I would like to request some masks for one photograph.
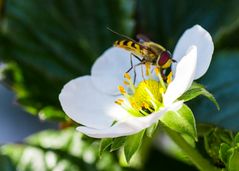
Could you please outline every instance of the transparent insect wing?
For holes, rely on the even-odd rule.
[[[148,37],[142,34],[137,34],[136,37],[139,43],[149,42],[150,40]]]

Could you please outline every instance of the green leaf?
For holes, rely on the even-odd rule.
[[[227,163],[229,158],[231,154],[229,151],[230,147],[228,144],[224,143],[223,142],[220,146],[219,155],[220,159],[225,163]]]
[[[239,131],[234,138],[234,142],[235,144],[239,144]]]
[[[158,122],[152,125],[148,128],[146,130],[146,135],[150,138],[154,137],[153,136],[153,135],[157,129],[158,127]]]
[[[104,138],[106,139],[101,139],[99,149],[99,156],[102,156],[102,153],[112,144],[113,140],[112,138]]]
[[[239,147],[237,143],[238,136],[238,132],[237,135],[234,136],[233,141],[225,143],[221,143],[219,152],[219,156],[221,160],[225,163],[227,170],[232,171],[237,171],[239,167],[239,162],[238,164],[239,158]]]
[[[90,73],[90,69],[93,63],[107,48],[111,47],[117,36],[105,28],[108,26],[123,34],[131,35],[134,27],[134,22],[133,15],[135,7],[135,0],[126,1],[118,0],[113,1],[109,0],[82,1],[72,0],[67,1],[63,0],[51,0],[42,2],[41,0],[30,1],[27,3],[17,0],[10,0],[5,2],[7,7],[1,21],[0,30],[0,60],[5,62],[10,65],[14,65],[14,67],[10,67],[5,71],[4,80],[16,93],[18,102],[25,107],[24,109],[34,114],[39,114],[46,119],[64,119],[63,113],[47,110],[47,113],[45,108],[52,107],[61,110],[58,97],[63,85],[72,79]]]
[[[110,151],[112,152],[113,151],[117,150],[123,146],[124,146],[125,142],[127,138],[128,137],[117,137],[119,138],[114,138],[113,143],[112,143]]]
[[[75,129],[69,128],[61,131],[51,130],[43,131],[31,136],[25,140],[23,144],[13,144],[5,145],[0,148],[0,154],[9,157],[17,170],[27,171],[44,170],[57,170],[88,171],[96,171],[100,170],[105,171],[109,171],[114,170],[121,171],[126,170],[119,166],[117,157],[112,153],[105,151],[99,159],[98,155],[99,145],[96,141],[92,143],[92,139],[85,138],[81,133],[75,131]],[[0,166],[0,168],[4,166]]]
[[[124,147],[124,151],[125,157],[127,162],[129,163],[129,162],[132,157],[140,147],[141,146],[145,131],[144,129],[143,131],[142,131],[138,133],[127,137]]]
[[[202,137],[209,134],[214,128],[215,130],[215,126],[210,124],[208,124],[198,123],[197,126],[197,130],[198,136],[201,136]]]
[[[214,103],[218,110],[220,110],[219,104],[217,102],[214,96],[204,88],[204,86],[200,84],[194,82],[188,91],[187,91],[178,99],[180,100],[184,100],[185,102],[193,99],[201,95],[202,95],[206,97]]]
[[[67,120],[67,116],[65,115],[63,111],[51,106],[47,106],[40,110],[38,114],[39,114],[39,118],[43,120],[54,120],[63,121]]]
[[[189,135],[191,137],[195,140],[197,140],[197,134],[196,125],[193,113],[192,112],[189,107],[188,108],[185,104],[177,111],[169,111],[162,116],[160,120],[167,126],[172,129],[180,133]]]
[[[239,161],[238,163],[239,159],[239,149],[234,149],[232,155],[230,156],[228,164],[229,164],[228,169],[230,171],[238,171],[239,169]]]
[[[29,145],[6,145],[1,149],[4,154],[9,156],[10,157],[14,155],[16,157],[12,159],[16,165],[16,167],[20,170],[32,171],[37,170],[53,170],[58,168],[61,166],[63,170],[69,169],[73,171],[77,171],[81,169],[86,169],[86,171],[90,171],[87,167],[91,168],[89,164],[85,163],[81,160],[66,153],[63,153],[55,151],[43,149],[42,148]],[[13,153],[18,151],[19,155],[13,154]],[[90,169],[92,169],[96,171],[96,169],[92,168]],[[37,161],[37,164],[34,163]],[[78,159],[78,163],[76,162]]]
[[[222,159],[224,160],[227,155],[228,151],[225,154],[226,148],[228,144],[230,146],[233,142],[233,133],[229,130],[224,129],[215,127],[214,129],[211,129],[211,131],[204,135],[204,141],[205,149],[208,154],[212,159],[214,163],[219,163]],[[222,147],[222,144],[227,144],[227,145],[223,145]]]
[[[25,141],[27,143],[36,146],[47,147],[52,149],[56,149],[67,150],[68,147],[74,134],[72,127],[71,129],[67,129],[63,131],[55,131],[53,130],[43,131],[39,133],[26,138]],[[74,135],[77,136],[81,136],[79,137],[81,140],[82,136],[83,135],[79,134]]]
[[[187,134],[181,134],[182,136],[188,144],[189,144],[193,147],[195,148],[196,146],[195,138],[191,136],[190,136]]]

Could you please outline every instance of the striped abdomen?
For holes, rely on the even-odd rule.
[[[141,45],[134,42],[130,40],[118,40],[114,42],[114,46],[121,48],[122,48],[129,51],[138,56],[144,56],[143,51],[143,47]]]

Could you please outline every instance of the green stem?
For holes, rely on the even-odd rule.
[[[173,130],[162,124],[161,125],[167,133],[172,140],[178,145],[189,158],[195,165],[199,170],[204,171],[220,171],[215,166],[211,165],[209,161],[202,157],[200,153],[194,148],[189,144],[187,142],[179,133]]]

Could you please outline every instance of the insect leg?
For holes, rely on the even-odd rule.
[[[143,66],[141,65],[145,63],[146,62],[142,61],[141,62],[133,66],[134,72],[134,83],[133,81],[134,85],[136,81],[136,67],[140,65]],[[143,71],[142,68],[141,71]],[[144,75],[143,78],[144,80]],[[143,75],[143,72],[142,73]]]
[[[140,66],[138,65],[144,64],[144,61],[137,56],[132,53],[130,53],[130,61],[131,67],[125,72],[128,73],[133,69],[134,73],[134,82],[133,82],[135,85],[136,77],[136,72],[135,67]],[[133,56],[141,62],[135,65],[133,65],[133,63],[132,56]]]
[[[133,56],[141,62],[143,61],[137,56],[132,53],[130,53],[130,61],[131,67],[125,72],[128,73],[134,68],[132,57]],[[137,64],[136,63],[136,65],[137,65]]]
[[[140,65],[143,66],[141,65],[145,63],[146,62],[142,59],[141,59],[137,56],[133,54],[132,54],[134,57],[140,61],[141,62],[133,66],[134,70],[134,83],[135,85],[136,77],[136,72],[135,68]]]
[[[141,62],[144,60],[139,58],[139,57],[132,53],[133,56]]]
[[[130,61],[131,67],[125,72],[128,73],[133,69],[133,67],[132,54],[131,52],[130,57]]]

